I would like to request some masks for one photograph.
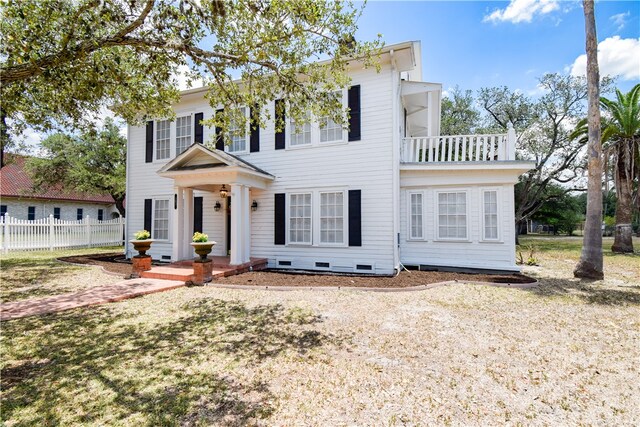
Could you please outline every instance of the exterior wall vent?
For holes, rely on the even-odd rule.
[[[278,265],[281,266],[291,266],[292,264],[292,262],[290,261],[286,261],[280,260],[282,261],[278,261]]]
[[[372,265],[358,264],[356,266],[356,270],[365,270],[369,271],[373,270],[373,269]]]
[[[315,267],[320,268],[330,268],[330,263],[326,262],[316,262],[315,265]]]

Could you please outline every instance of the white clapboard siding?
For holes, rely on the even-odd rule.
[[[100,221],[89,217],[78,221],[59,220],[51,217],[35,220],[26,220],[5,216],[0,219],[0,249],[4,252],[20,250],[50,250],[67,248],[109,246],[123,244],[124,224],[124,218]]]
[[[251,256],[268,258],[271,266],[279,259],[298,259],[297,266],[312,267],[316,261],[326,261],[334,265],[353,267],[358,260],[366,260],[375,267],[375,272],[388,274],[393,272],[393,186],[391,177],[393,173],[393,135],[391,69],[385,66],[379,74],[373,69],[353,71],[351,85],[361,85],[361,140],[327,145],[318,144],[311,147],[275,150],[275,126],[272,119],[260,129],[260,151],[239,156],[276,177],[267,190],[251,189],[250,200],[258,202],[259,208],[251,213]],[[335,247],[274,245],[274,194],[302,190],[316,190],[320,188],[342,190],[362,190],[362,247]],[[145,126],[130,126],[128,132],[128,184],[127,237],[144,228],[144,200],[163,198],[173,201],[174,193],[173,180],[157,176],[157,172],[168,160],[145,163]],[[226,255],[226,243],[224,202],[217,193],[198,192],[193,195],[203,197],[203,231],[219,243],[214,248],[215,255]],[[185,96],[174,108],[177,115],[203,113],[205,119],[211,118],[215,111],[201,93]],[[171,259],[173,239],[173,215],[169,215],[169,240],[156,241],[148,253],[155,259]],[[204,143],[211,145],[215,135],[215,129],[204,126]],[[175,154],[175,123],[171,125],[171,159]],[[274,118],[274,103],[270,102],[265,107]],[[212,209],[217,200],[224,206],[218,213]]]

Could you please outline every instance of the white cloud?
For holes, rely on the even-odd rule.
[[[530,23],[535,15],[544,15],[560,9],[559,0],[512,0],[505,9],[497,9],[484,17],[483,22],[493,22],[491,23],[505,22],[518,23],[523,22]]]
[[[631,15],[629,11],[626,12],[613,15],[609,18],[617,27],[617,31],[618,31],[622,30],[625,26],[627,22],[627,18]]]
[[[178,73],[174,74],[172,78],[176,84],[179,90],[186,90],[191,88],[195,88],[202,87],[203,83],[202,79],[195,79],[189,82],[189,78],[190,68],[185,65],[181,65],[178,69]]]
[[[640,80],[640,38],[636,39],[632,38],[622,39],[618,36],[614,36],[601,41],[598,45],[598,63],[601,76],[620,76],[625,80]],[[572,75],[586,75],[586,54],[579,55],[570,68]]]

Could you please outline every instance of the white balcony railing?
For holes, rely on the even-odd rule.
[[[463,135],[420,137],[409,137],[403,139],[402,150],[402,162],[409,163],[452,162],[479,162],[515,160],[515,147],[516,137],[514,129],[510,126],[507,133],[501,134]]]

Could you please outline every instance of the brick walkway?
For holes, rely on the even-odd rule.
[[[164,280],[141,278],[139,279],[127,280],[110,285],[98,286],[76,292],[48,297],[11,302],[0,304],[0,321],[9,320],[24,317],[57,312],[87,306],[119,301],[152,293],[161,292],[184,286],[184,281]]]

